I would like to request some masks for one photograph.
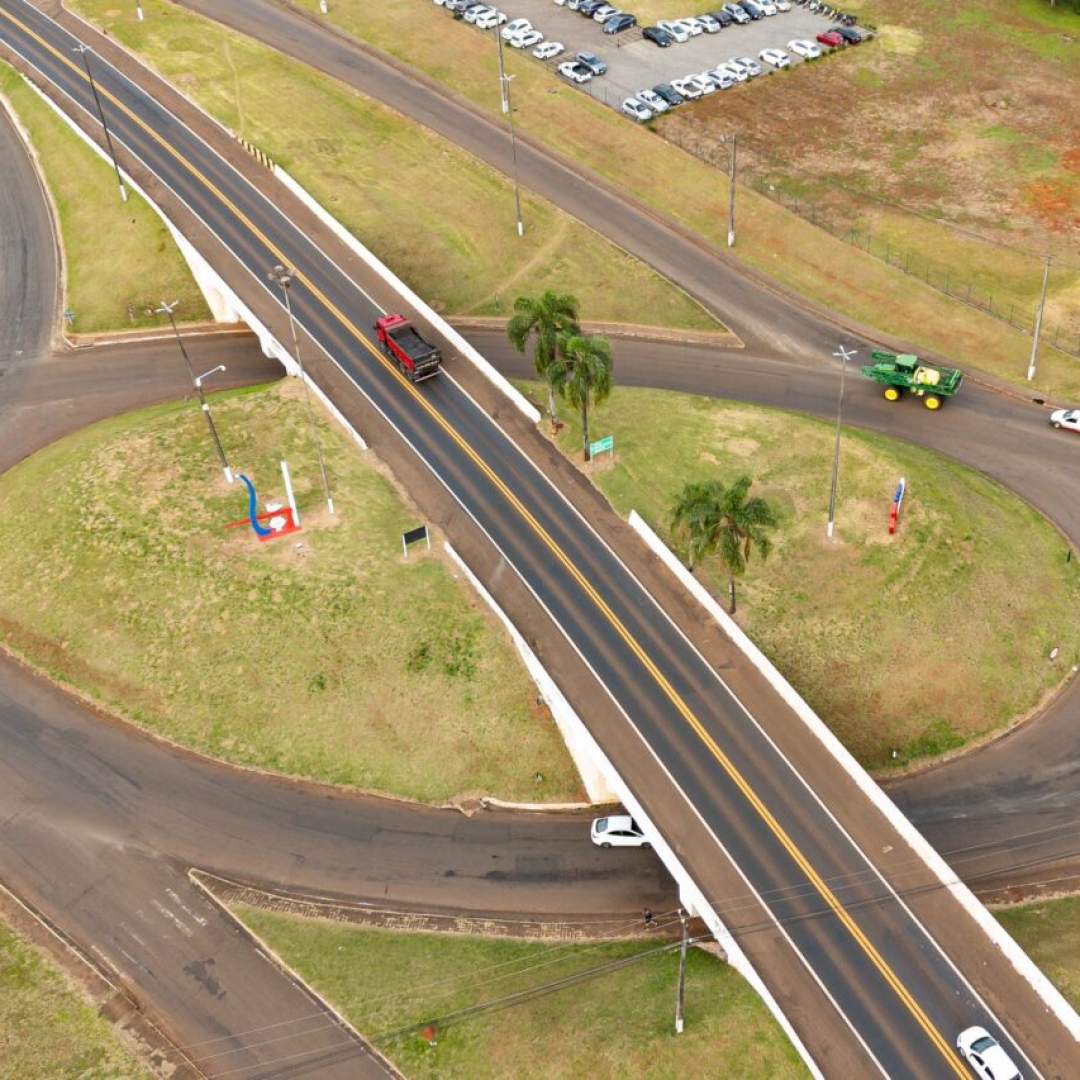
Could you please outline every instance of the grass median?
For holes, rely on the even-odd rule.
[[[809,1074],[756,994],[732,968],[693,948],[687,955],[684,1033],[673,1032],[679,958],[677,949],[660,950],[655,940],[567,944],[403,933],[340,926],[239,906],[234,912],[412,1080],[428,1078],[561,1080],[584,1075],[594,1080],[702,1075],[703,1061],[708,1074],[752,1080],[792,1080]]]

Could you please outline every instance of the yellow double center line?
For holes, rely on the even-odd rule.
[[[351,333],[412,395],[414,399],[470,459],[543,542],[579,587],[586,593],[645,668],[781,844],[952,1067],[958,1077],[968,1076],[951,1045],[942,1035],[898,977],[799,848],[628,629],[554,539],[458,431],[448,423],[421,392],[368,339],[355,323],[320,291],[299,269],[294,274]],[[134,113],[98,84],[98,91],[173,158],[274,253],[281,265],[290,265],[290,259],[260,228],[193,164]],[[2,13],[83,80],[86,72],[25,24],[6,12]]]

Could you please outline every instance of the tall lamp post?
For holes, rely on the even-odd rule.
[[[202,388],[202,380],[214,372],[227,370],[224,365],[220,365],[200,376],[196,377],[188,354],[178,330],[173,313],[179,302],[174,300],[170,305],[162,300],[160,308],[155,309],[155,313],[167,315],[189,373],[199,397],[201,409],[206,416],[208,427],[219,457],[227,483],[233,484],[234,477],[221,444],[211,413]]]
[[[325,464],[315,415],[311,401],[310,392],[299,348],[295,319],[293,315],[289,291],[295,272],[277,263],[267,275],[269,280],[281,288],[290,326],[293,343],[293,349],[304,388],[306,404],[317,454],[323,486],[329,514],[334,515],[335,511]]]
[[[841,438],[841,427],[843,396],[847,362],[856,355],[856,351],[846,349],[842,345],[833,355],[842,358],[842,365],[840,385],[838,397],[836,430],[828,512],[827,537],[832,540],[834,530],[835,510]]]
[[[104,133],[109,153],[113,163],[122,201],[127,202],[127,192],[122,180],[110,133],[107,126],[96,84],[91,71],[88,58],[91,49],[82,42],[72,50],[81,54],[100,120]]]
[[[498,47],[500,90],[501,95],[502,111],[507,115],[511,142],[512,167],[515,195],[517,230],[519,237],[523,236],[523,227],[520,192],[516,151],[516,138],[510,92],[510,84],[512,77],[506,74],[504,65],[503,42],[500,28],[497,23],[494,30]]]
[[[735,206],[737,166],[737,134],[725,135],[720,137],[721,142],[729,144],[731,149],[729,183],[730,192],[729,197],[729,213],[728,246],[733,248],[735,241]]]
[[[1037,310],[1033,333],[1033,342],[1031,355],[1027,372],[1027,380],[1031,381],[1035,374],[1037,354],[1041,329],[1041,325],[1045,303],[1051,260],[1052,256],[1048,252],[1045,256],[1045,263],[1040,302]]]

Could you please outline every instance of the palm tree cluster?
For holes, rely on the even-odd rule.
[[[590,461],[588,421],[590,406],[601,404],[610,394],[612,386],[612,360],[610,343],[603,336],[582,334],[576,297],[548,290],[537,299],[518,297],[514,305],[515,313],[507,323],[507,336],[514,346],[523,353],[531,336],[535,336],[534,361],[536,372],[548,384],[548,409],[553,431],[556,427],[555,399],[557,395],[581,412],[584,459]]]
[[[716,479],[688,483],[674,505],[672,513],[672,526],[675,537],[686,545],[691,568],[711,557],[717,557],[728,571],[730,601],[729,610],[733,615],[736,610],[735,578],[744,574],[752,548],[756,546],[763,560],[767,558],[772,546],[768,530],[779,524],[774,511],[762,497],[748,497],[752,481],[745,474],[728,487]]]

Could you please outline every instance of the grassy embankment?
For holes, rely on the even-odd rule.
[[[0,922],[0,1076],[8,1078],[65,1077],[99,1080],[148,1080],[153,1073],[119,1042],[106,1019],[31,945],[25,942]]]
[[[720,1074],[745,1080],[793,1080],[808,1073],[749,985],[729,967],[695,948],[688,953],[685,994],[685,1031],[674,1034],[678,951],[657,951],[655,942],[544,943],[396,933],[322,923],[244,907],[236,913],[296,971],[330,1000],[410,1078],[559,1080],[573,1076],[615,1080],[626,1076],[660,1079]],[[530,991],[589,972],[594,975],[543,994]],[[437,1020],[480,1005],[476,1014],[447,1023]],[[431,1046],[423,1029],[433,1019],[437,1045]],[[529,995],[525,1003],[504,1000],[517,993]],[[636,927],[615,928],[614,933],[636,931]]]

